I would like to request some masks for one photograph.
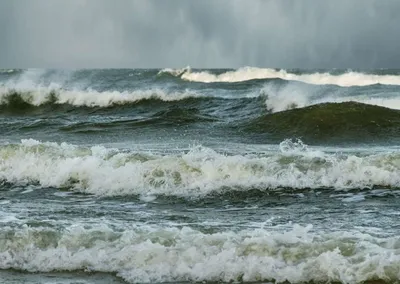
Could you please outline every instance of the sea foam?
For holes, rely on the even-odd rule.
[[[80,270],[113,273],[131,283],[156,283],[189,281],[232,282],[244,282],[269,281],[297,283],[314,282],[325,282],[361,283],[368,280],[398,281],[400,273],[399,237],[380,238],[355,231],[328,232],[314,231],[311,225],[305,226],[295,225],[283,231],[273,228],[246,229],[238,231],[227,230],[216,233],[206,233],[187,227],[163,227],[159,226],[126,224],[117,230],[107,224],[97,225],[82,224],[78,222],[61,230],[42,227],[3,227],[0,233],[0,268],[23,270],[31,272],[70,271]]]
[[[60,144],[47,142],[43,143],[35,140],[23,140],[21,144],[5,145],[0,147],[0,180],[15,184],[38,184],[42,187],[64,188],[99,195],[160,195],[194,197],[200,197],[210,194],[219,194],[228,191],[247,191],[251,189],[266,191],[282,188],[302,189],[307,188],[332,188],[337,189],[370,188],[377,186],[396,188],[400,187],[400,155],[396,153],[385,153],[361,156],[350,154],[334,154],[311,150],[299,142],[294,143],[289,140],[282,142],[280,149],[274,153],[253,155],[227,155],[202,146],[192,147],[190,151],[185,151],[179,154],[155,154],[106,148],[102,146],[80,147],[64,143]]]

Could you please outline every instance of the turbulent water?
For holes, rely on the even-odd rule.
[[[157,283],[226,282],[353,283],[376,282],[395,283],[400,282],[400,70],[282,70],[245,67],[235,70],[193,70],[189,68],[154,70],[0,70],[0,283]]]

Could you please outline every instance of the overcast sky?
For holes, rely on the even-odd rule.
[[[0,0],[0,67],[54,67],[63,68],[100,67],[125,67],[140,68],[163,67],[203,67],[207,68],[248,66],[294,68],[400,68],[400,0],[166,0]]]

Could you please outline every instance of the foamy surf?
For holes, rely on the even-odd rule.
[[[283,69],[279,70],[268,68],[244,67],[232,71],[228,71],[221,74],[214,74],[208,71],[201,71],[195,72],[188,67],[181,69],[165,69],[159,72],[168,73],[174,76],[178,76],[184,80],[196,82],[210,83],[219,82],[239,82],[260,79],[277,79],[277,78],[290,81],[299,81],[316,85],[335,85],[344,87],[357,86],[365,86],[378,84],[389,85],[400,85],[400,75],[379,75],[354,72],[348,72],[338,75],[333,75],[329,73],[294,74]]]
[[[322,282],[359,283],[370,280],[398,281],[400,274],[400,256],[398,252],[399,237],[381,238],[357,231],[327,232],[315,232],[311,225],[305,227],[296,225],[284,231],[273,228],[246,229],[237,231],[228,230],[215,233],[205,233],[185,226],[181,228],[144,225],[140,226],[125,224],[123,228],[115,229],[110,225],[93,225],[78,223],[60,230],[42,227],[34,228],[27,226],[21,228],[4,227],[0,233],[0,268],[21,270],[33,272],[67,271],[86,270],[84,271],[114,273],[130,283],[159,283],[181,281],[236,282],[274,281],[278,283],[287,282],[293,283]]]
[[[294,143],[289,140],[282,142],[280,149],[276,153],[252,155],[226,155],[205,147],[198,146],[180,154],[157,154],[121,151],[117,149],[108,149],[102,146],[80,147],[64,143],[44,143],[34,140],[23,140],[21,144],[5,145],[0,148],[0,180],[17,185],[36,184],[45,187],[64,188],[97,195],[159,195],[193,197],[201,197],[210,194],[219,194],[228,191],[246,191],[254,188],[264,191],[286,188],[298,189],[311,188],[357,189],[379,187],[400,188],[400,154],[393,153],[359,156],[352,154],[331,154],[310,150],[301,142]]]
[[[186,73],[201,73],[196,70],[172,70],[175,74],[157,74],[158,70],[18,70],[0,75],[2,97],[0,107],[0,282],[80,282],[107,283],[112,281],[134,283],[222,283],[244,282],[251,283],[396,283],[400,278],[398,200],[400,196],[399,111],[368,105],[364,103],[398,108],[399,86],[378,85],[346,88],[333,85],[319,85],[279,79],[252,81],[239,84],[202,84],[180,79]],[[381,78],[400,73],[395,70],[371,70]],[[317,146],[309,146],[299,140],[283,140],[287,137],[301,137],[303,141]],[[301,110],[271,113],[296,107],[306,107]],[[220,76],[222,70],[202,70]],[[344,76],[334,69],[329,76]],[[345,100],[362,102],[333,104]],[[294,75],[311,75],[299,70]]]

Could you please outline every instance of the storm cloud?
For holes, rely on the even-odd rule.
[[[290,0],[203,0],[199,1],[173,0],[158,1],[154,0],[31,0],[0,0],[0,67],[55,67],[60,68],[119,67],[142,68],[187,66],[205,68],[250,66],[292,68],[395,68],[400,66],[400,0],[306,0],[302,1]]]

